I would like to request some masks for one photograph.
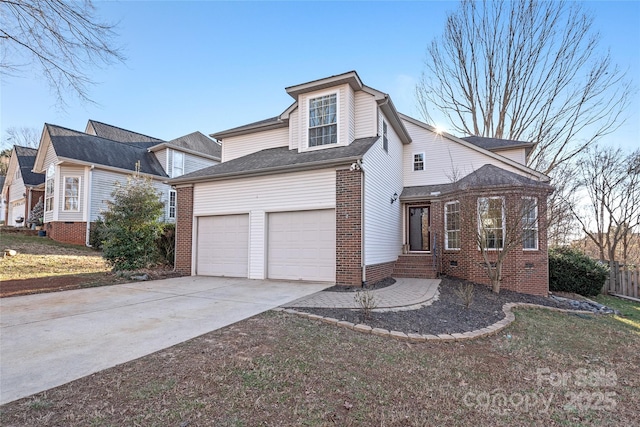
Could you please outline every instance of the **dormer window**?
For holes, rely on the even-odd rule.
[[[177,151],[173,151],[173,159],[172,168],[173,168],[171,177],[178,177],[184,174],[184,153]]]
[[[333,94],[309,99],[309,135],[308,146],[313,147],[332,144],[337,144],[337,94]]]

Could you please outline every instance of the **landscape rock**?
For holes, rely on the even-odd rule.
[[[149,276],[145,273],[145,274],[133,276],[131,276],[131,280],[141,281],[145,281],[149,280]]]
[[[550,298],[560,302],[564,302],[570,304],[574,309],[578,310],[589,311],[596,314],[615,314],[619,315],[621,313],[617,310],[615,310],[594,301],[587,300],[583,301],[579,301],[552,295]]]

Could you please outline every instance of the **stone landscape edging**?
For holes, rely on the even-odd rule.
[[[529,303],[505,303],[502,308],[506,317],[484,328],[472,331],[462,333],[442,334],[435,335],[427,334],[407,333],[396,331],[392,331],[380,328],[374,328],[365,324],[356,324],[347,321],[343,321],[333,318],[325,317],[288,308],[275,308],[274,311],[280,311],[313,320],[317,320],[325,323],[367,334],[372,334],[378,336],[394,338],[402,341],[419,342],[451,342],[464,341],[491,336],[501,331],[511,324],[515,319],[515,315],[512,311],[513,308],[541,308],[558,312],[572,313],[595,314],[592,312],[581,310],[564,309]]]

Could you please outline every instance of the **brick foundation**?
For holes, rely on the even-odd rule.
[[[45,229],[47,233],[47,236],[54,240],[59,242],[80,245],[86,245],[86,234],[87,222],[50,222],[45,224]]]
[[[346,286],[362,286],[362,171],[336,170],[336,284]]]
[[[193,186],[182,186],[176,188],[176,204],[177,208],[176,217],[176,233],[175,264],[175,270],[181,274],[188,275],[192,275],[192,250],[193,218]]]
[[[365,273],[366,271],[366,282],[369,286],[377,282],[393,275],[394,265],[395,267],[395,261],[390,262],[366,266]]]

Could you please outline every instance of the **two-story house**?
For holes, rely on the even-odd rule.
[[[360,285],[390,276],[433,277],[439,272],[487,283],[477,236],[479,224],[488,224],[492,228],[482,236],[489,250],[499,251],[504,243],[507,220],[515,205],[525,201],[531,221],[520,244],[505,260],[503,288],[545,296],[548,291],[546,217],[537,213],[546,211],[547,196],[552,190],[548,177],[524,165],[533,144],[473,137],[463,139],[436,131],[432,126],[397,112],[389,95],[365,85],[355,71],[285,88],[294,102],[278,116],[210,135],[222,143],[222,163],[169,181],[176,188],[178,202],[176,268],[186,274],[335,282],[340,285]]]
[[[2,186],[2,192],[0,198],[6,201],[6,207],[4,220],[6,225],[19,227],[25,226],[31,210],[37,203],[40,198],[44,196],[44,179],[43,175],[32,172],[37,151],[36,149],[16,145],[13,147],[8,166],[7,175]]]
[[[45,124],[33,165],[33,171],[42,175],[44,184],[44,221],[48,236],[57,241],[79,244],[88,244],[90,228],[107,206],[116,182],[124,183],[138,165],[141,175],[151,179],[166,205],[164,221],[174,222],[177,208],[175,191],[165,182],[170,179],[219,163],[221,159],[221,146],[198,131],[173,140],[166,141],[95,121],[89,120],[84,133],[51,124]]]

